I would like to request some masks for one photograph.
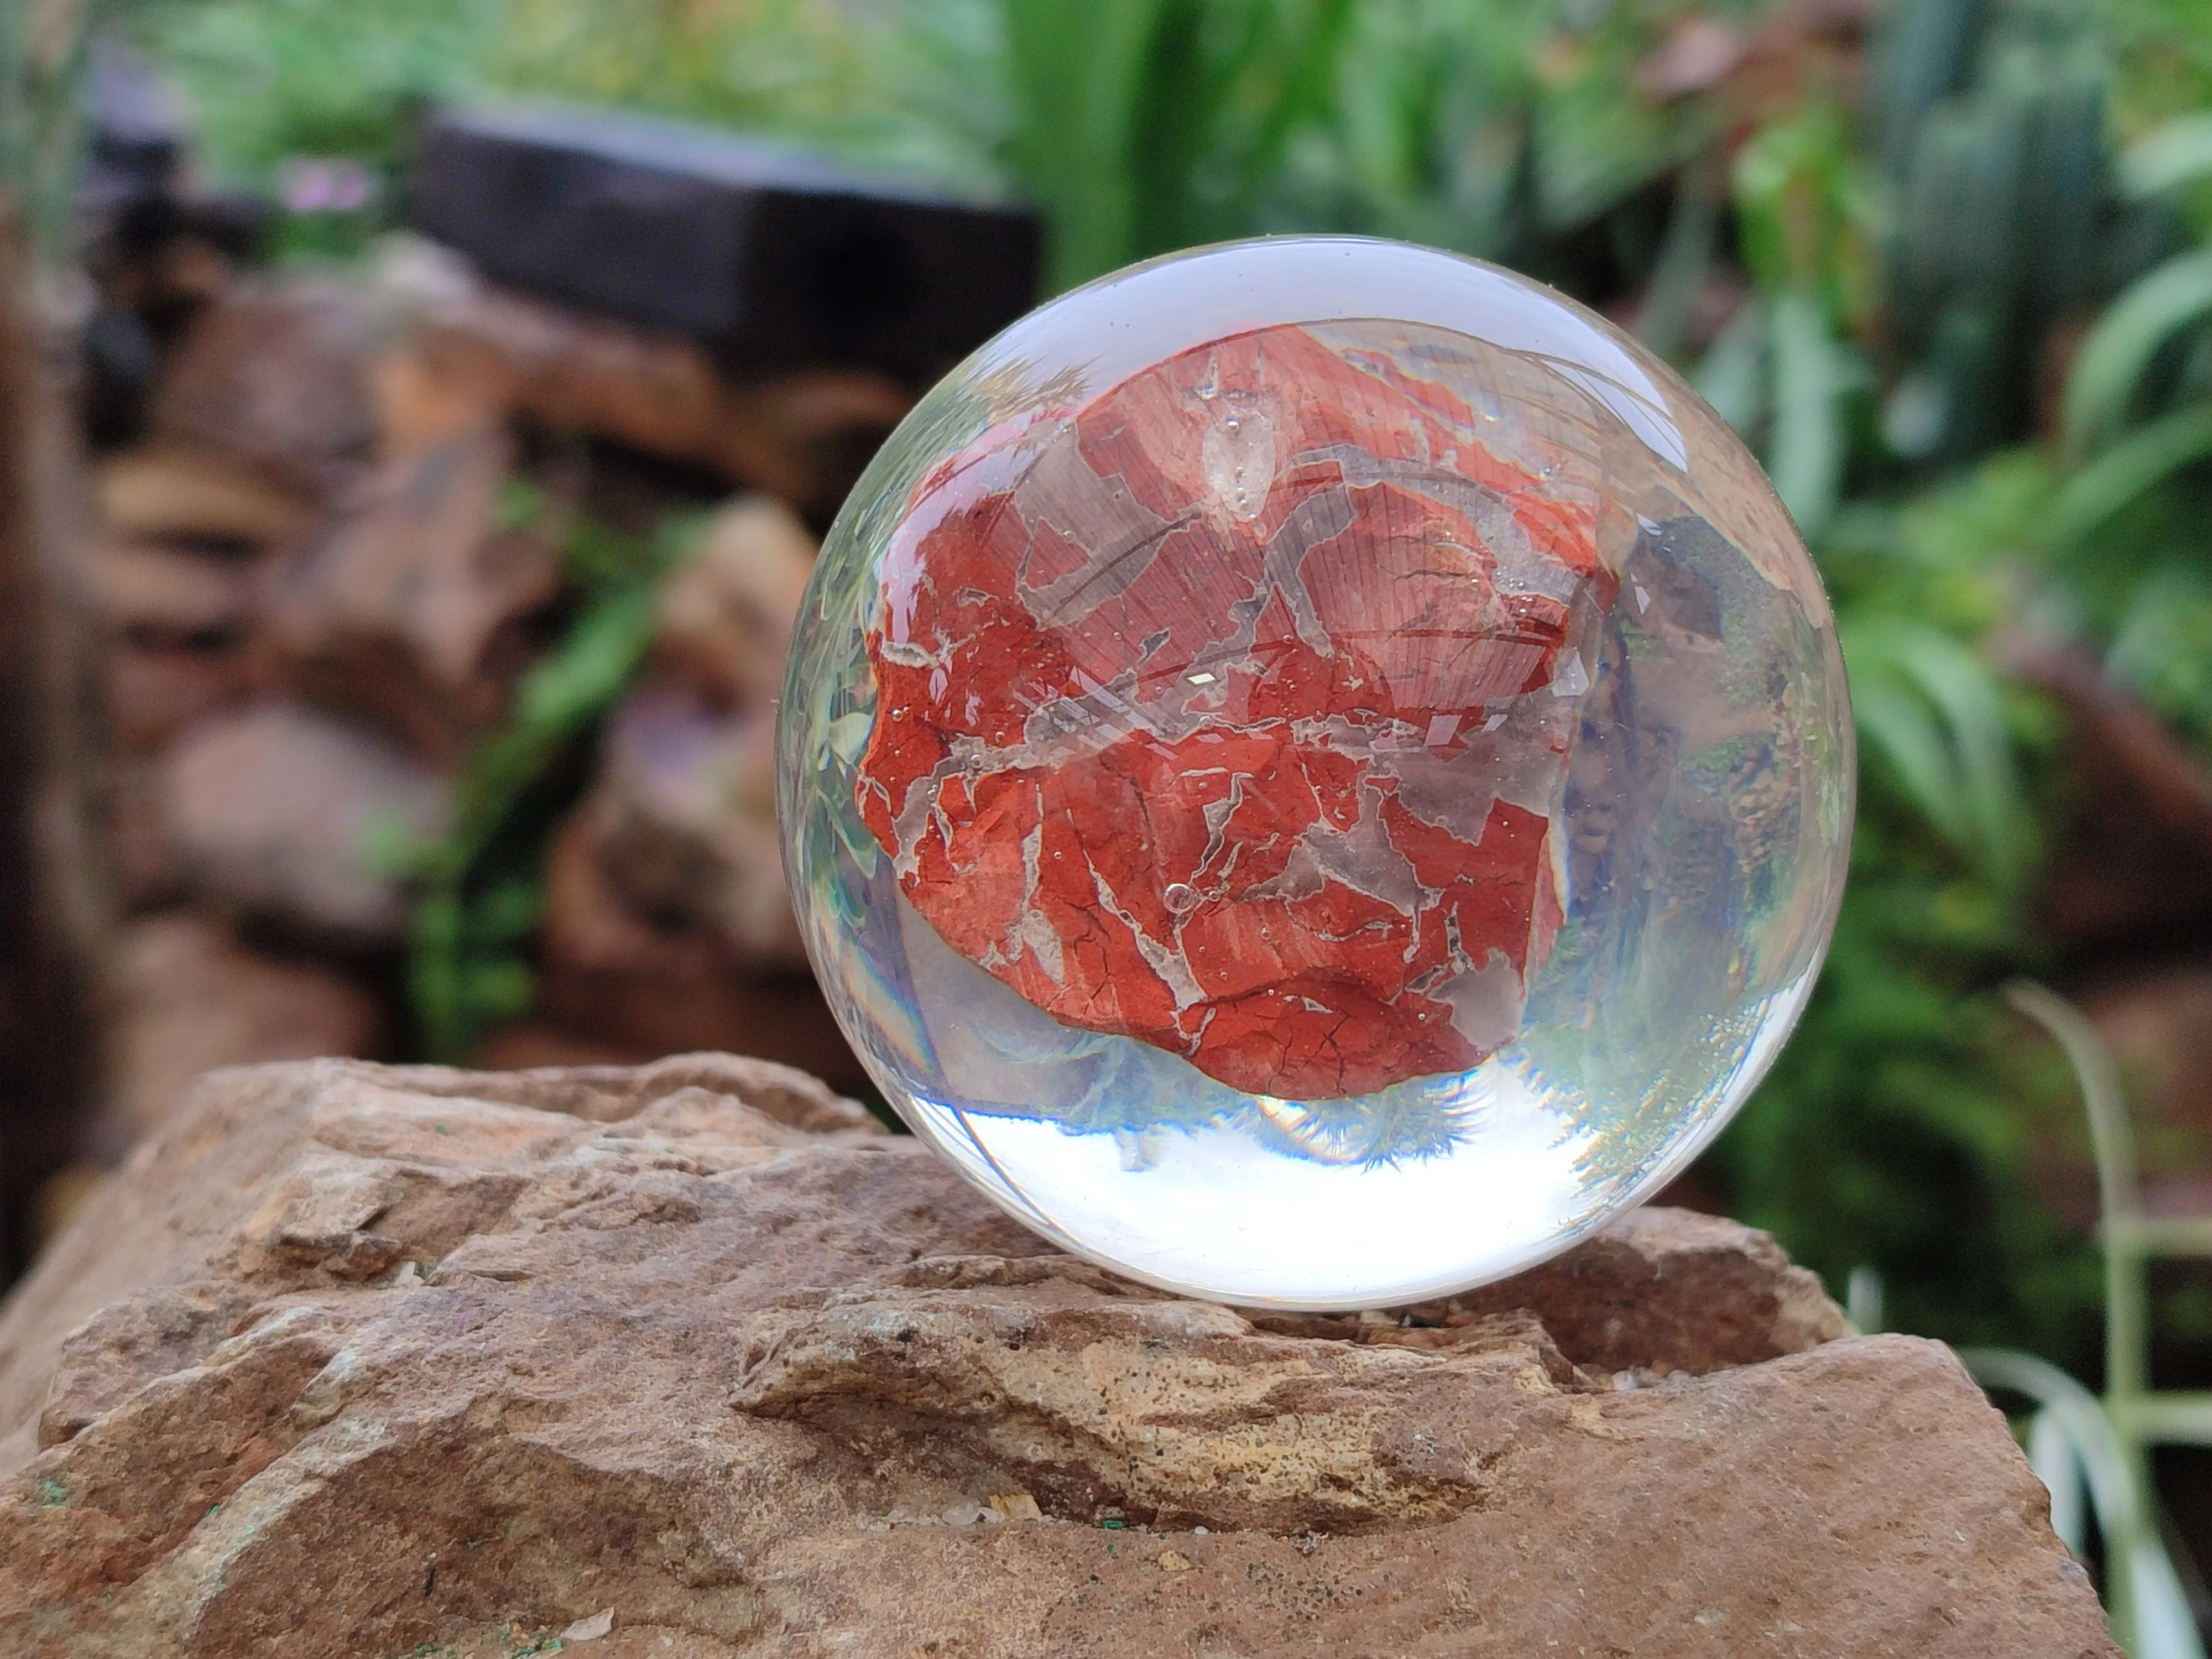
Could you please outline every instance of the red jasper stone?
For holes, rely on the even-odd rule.
[[[918,485],[882,568],[883,601],[866,635],[878,703],[856,782],[860,807],[912,904],[952,947],[1062,1023],[1157,1044],[1236,1090],[1301,1100],[1340,1097],[1479,1064],[1516,1026],[1526,981],[1560,923],[1557,816],[1577,693],[1589,684],[1577,630],[1612,585],[1595,558],[1595,498],[1574,467],[1530,469],[1528,434],[1507,460],[1492,417],[1454,395],[1429,360],[1314,326],[1272,326],[1182,354],[1020,433],[993,432]]]

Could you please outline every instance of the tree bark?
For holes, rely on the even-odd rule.
[[[21,1273],[36,1243],[38,1195],[52,1176],[76,1157],[97,1082],[94,990],[105,911],[87,832],[92,707],[80,605],[73,593],[84,514],[77,453],[59,360],[40,312],[39,258],[31,224],[46,146],[25,140],[40,96],[51,106],[56,88],[22,85],[0,89],[0,112],[9,116],[12,166],[0,180],[0,1287]],[[72,3],[30,8],[28,52],[9,53],[15,72],[33,79],[58,63],[81,17]]]

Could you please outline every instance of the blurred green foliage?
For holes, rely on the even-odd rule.
[[[3,227],[8,235],[26,234],[34,262],[52,258],[64,244],[82,137],[76,101],[89,45],[86,9],[72,0],[13,0],[0,10],[0,210],[11,222]]]
[[[356,252],[396,214],[416,117],[428,104],[471,86],[500,25],[494,8],[439,0],[124,0],[124,18],[149,56],[186,91],[201,158],[223,185],[259,191],[275,191],[286,163],[343,157],[366,167],[375,191],[357,210],[285,214],[276,221],[275,253],[339,256]]]
[[[2087,1241],[2063,1234],[2029,1181],[2038,1149],[2080,1139],[2062,1069],[2003,1012],[1993,991],[2011,973],[2053,968],[2028,898],[2067,791],[2058,712],[1996,668],[1991,635],[2025,624],[2065,632],[2212,757],[2212,15],[2202,0],[1892,0],[1857,39],[1838,9],[1765,0],[137,0],[142,34],[197,97],[215,164],[240,182],[265,183],[288,155],[349,155],[377,168],[395,207],[411,107],[463,88],[611,101],[765,130],[980,191],[1020,190],[1048,216],[1055,288],[1184,244],[1279,228],[1335,228],[1401,236],[1504,260],[1619,316],[1685,370],[1758,450],[1823,562],[1852,672],[1864,770],[1850,888],[1826,972],[1798,1035],[1713,1158],[1730,1203],[1838,1284],[1860,1264],[1881,1270],[1897,1324],[1966,1341],[2005,1341],[2081,1363],[2094,1346],[2099,1279]],[[520,995],[526,905],[501,897],[495,829],[603,704],[635,647],[626,589],[587,605],[569,644],[523,690],[514,732],[478,758],[463,830],[436,875],[416,967],[427,1001],[458,1011],[431,1036],[446,1050]]]
[[[2070,466],[2039,535],[2047,601],[2063,606],[2067,626],[2105,642],[2107,670],[2186,737],[2202,758],[2212,759],[2212,115],[2201,112],[2176,117],[2152,129],[2118,158],[2118,186],[2126,198],[2181,227],[2180,245],[2123,289],[2084,337],[2063,400],[2062,443]]]
[[[580,794],[590,739],[644,659],[653,623],[656,580],[680,563],[697,541],[698,525],[688,517],[672,517],[650,537],[630,536],[561,508],[519,483],[504,503],[510,525],[556,539],[577,606],[561,642],[526,672],[516,687],[508,721],[467,756],[456,786],[453,826],[440,842],[402,850],[398,860],[418,886],[407,965],[407,987],[419,1045],[427,1059],[465,1062],[486,1030],[527,1013],[537,996],[531,951],[542,919],[544,850],[556,823]]]

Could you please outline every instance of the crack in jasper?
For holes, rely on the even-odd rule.
[[[1423,366],[1343,325],[1269,327],[1187,352],[1138,374],[1064,418],[1017,477],[958,460],[930,474],[884,558],[881,605],[865,638],[878,699],[855,783],[858,806],[915,908],[954,949],[1062,1023],[1156,1044],[1240,1091],[1291,1099],[1334,1099],[1476,1065],[1507,1039],[1561,920],[1559,800],[1584,672],[1571,640],[1615,585],[1597,558],[1595,485],[1566,447],[1537,471],[1483,441],[1484,418]]]

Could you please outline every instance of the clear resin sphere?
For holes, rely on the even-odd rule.
[[[846,1033],[896,1110],[975,1182],[1049,1238],[1140,1279],[1241,1304],[1336,1309],[1418,1301],[1504,1275],[1561,1249],[1678,1171],[1752,1090],[1806,1000],[1835,916],[1852,812],[1851,726],[1830,610],[1798,535],[1743,444],[1669,369],[1610,325],[1534,283],[1464,258],[1364,239],[1285,238],[1212,247],[1140,265],[1055,300],[987,344],[926,397],[875,459],[830,533],[804,606],[781,711],[779,805],[796,906],[818,975]]]

